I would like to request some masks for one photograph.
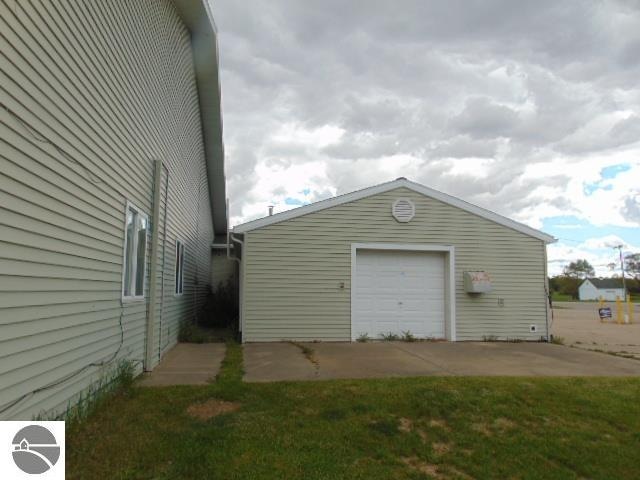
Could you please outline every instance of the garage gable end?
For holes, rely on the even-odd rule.
[[[321,201],[238,225],[233,228],[234,233],[244,233],[261,228],[341,205],[359,200],[400,188],[405,188],[431,198],[473,214],[547,243],[555,243],[555,238],[545,233],[491,211],[457,198],[403,178]],[[391,213],[399,221],[408,221],[412,218],[411,205],[400,198],[392,207]]]

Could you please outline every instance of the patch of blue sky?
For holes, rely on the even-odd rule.
[[[311,191],[310,188],[306,188],[304,189],[299,193],[301,193],[306,196],[310,194]]]
[[[603,179],[611,179],[615,177],[619,174],[631,169],[631,165],[626,163],[622,163],[624,164],[619,164],[613,165],[606,167],[601,170],[600,175]]]
[[[583,242],[589,239],[604,237],[610,235],[616,235],[629,244],[636,245],[640,245],[640,228],[634,227],[627,227],[607,225],[603,226],[597,226],[593,225],[586,220],[578,218],[574,216],[556,216],[543,219],[543,225],[542,230],[547,233],[552,235],[562,241],[567,241],[573,243]]]
[[[631,169],[631,165],[626,163],[608,166],[600,170],[600,175],[601,179],[596,182],[590,183],[584,183],[583,188],[584,193],[588,196],[592,194],[597,190],[612,190],[613,186],[609,184],[603,185],[604,180],[611,180],[621,173],[622,173]]]
[[[285,198],[284,202],[286,205],[295,206],[301,206],[306,204],[309,202],[302,201],[302,200],[290,197],[286,197],[288,198]]]

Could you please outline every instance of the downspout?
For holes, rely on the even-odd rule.
[[[241,335],[241,343],[244,343],[244,252],[244,242],[236,237],[232,234],[228,234],[231,241],[238,243],[241,247],[240,252],[242,256],[239,259],[237,255],[231,257],[228,249],[229,258],[236,260],[239,264],[239,282],[238,280],[239,288],[239,327]]]
[[[165,205],[163,219],[163,241],[162,260],[161,287],[160,296],[161,294],[160,303],[159,327],[158,350],[158,356],[160,359],[162,352],[162,331],[164,307],[165,289],[166,250],[167,238],[167,212],[169,203],[168,195],[169,173],[168,167],[163,162],[162,166],[165,171]]]
[[[152,371],[153,351],[152,347],[154,334],[157,291],[157,279],[159,231],[160,197],[162,170],[162,160],[154,160],[154,178],[153,197],[151,226],[152,230],[150,261],[150,272],[149,305],[147,315],[145,356],[144,371]]]
[[[550,342],[551,339],[550,334],[550,329],[551,323],[549,317],[550,311],[551,309],[551,321],[553,318],[553,312],[551,308],[550,301],[550,295],[548,285],[548,275],[547,252],[547,243],[543,241],[543,250],[544,272],[544,281],[545,303],[545,311],[546,333],[546,341]]]

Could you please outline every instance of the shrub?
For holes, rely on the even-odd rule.
[[[239,294],[237,282],[233,280],[229,280],[225,284],[219,283],[215,290],[208,295],[205,305],[199,319],[198,324],[206,327],[217,328],[231,328],[238,331],[239,305]]]
[[[357,338],[357,342],[364,343],[369,341],[370,339],[367,333],[362,333],[364,334],[360,334]]]

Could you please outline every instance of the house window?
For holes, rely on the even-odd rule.
[[[183,293],[184,264],[184,244],[180,241],[176,239],[175,262],[175,295],[182,295]]]
[[[144,299],[144,294],[146,263],[147,234],[149,225],[148,216],[131,203],[127,202],[126,212],[125,227],[124,261],[122,295],[123,299]]]

